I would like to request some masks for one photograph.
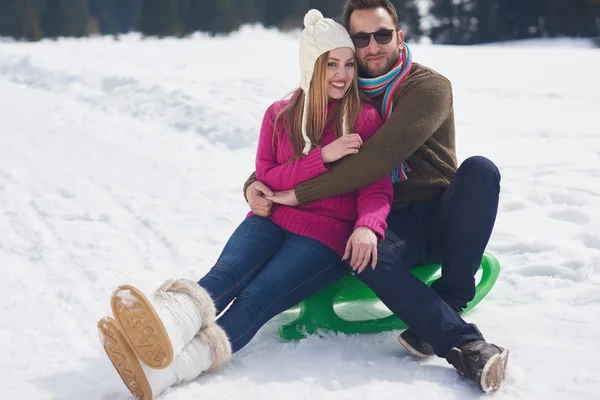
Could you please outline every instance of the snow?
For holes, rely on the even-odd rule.
[[[137,304],[138,300],[131,292],[131,290],[127,289],[126,290],[120,289],[122,290],[119,290],[115,293],[115,297],[119,299],[122,304],[130,308]]]
[[[501,42],[498,42],[486,44],[488,46],[530,47],[537,48],[553,48],[557,49],[562,48],[570,49],[577,48],[586,48],[590,49],[599,47],[599,45],[595,43],[593,39],[589,38],[559,37],[552,38],[541,38],[525,39]]]
[[[102,349],[96,327],[97,320],[110,313],[109,296],[118,285],[132,284],[149,292],[169,278],[199,279],[213,264],[230,234],[248,211],[240,188],[252,169],[257,136],[264,110],[299,84],[296,35],[250,27],[229,37],[147,40],[129,34],[116,43],[108,38],[50,40],[34,44],[4,42],[0,46],[0,260],[1,272],[0,342],[5,346],[0,361],[0,384],[4,399],[132,399]],[[600,143],[598,127],[600,51],[577,46],[554,48],[545,43],[535,46],[412,46],[414,60],[436,68],[453,82],[459,159],[480,153],[496,162],[502,173],[501,205],[489,251],[499,258],[504,270],[491,294],[465,318],[479,326],[488,340],[511,349],[507,379],[497,399],[593,399],[600,389],[600,321]],[[289,313],[273,318],[221,373],[205,375],[191,383],[173,388],[162,397],[166,400],[199,398],[230,399],[481,398],[479,390],[456,374],[444,360],[413,361],[396,342],[397,332],[353,336],[324,334],[288,343],[278,338],[277,327],[294,317]]]

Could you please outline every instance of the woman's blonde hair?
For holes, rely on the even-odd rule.
[[[313,147],[321,144],[322,136],[326,126],[333,120],[335,124],[335,133],[338,138],[342,136],[344,132],[351,133],[361,109],[361,103],[366,101],[366,97],[359,91],[357,79],[358,75],[357,70],[351,85],[342,99],[340,99],[333,112],[327,115],[328,101],[329,101],[327,92],[328,82],[327,76],[329,51],[317,58],[309,92],[309,103],[306,128],[308,137]],[[303,150],[306,144],[302,134],[302,123],[305,98],[305,93],[300,89],[296,89],[293,93],[289,103],[277,113],[274,123],[274,140],[275,142],[278,123],[282,123],[285,131],[289,134],[294,151],[293,160],[303,156]],[[344,119],[347,124],[344,128]],[[356,66],[356,58],[354,61]]]

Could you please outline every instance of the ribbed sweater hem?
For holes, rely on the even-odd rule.
[[[346,244],[353,231],[354,222],[342,220],[321,215],[295,208],[284,206],[274,206],[271,214],[269,217],[276,225],[292,233],[308,237],[316,240],[326,245],[338,254],[341,258],[344,254]],[[251,211],[247,216],[254,215]]]

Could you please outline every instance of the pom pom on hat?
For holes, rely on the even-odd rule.
[[[315,9],[310,9],[307,13],[304,18],[304,26],[307,27],[316,25],[317,23],[318,22],[325,19],[321,12]]]

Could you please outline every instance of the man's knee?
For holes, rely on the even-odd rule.
[[[398,259],[394,254],[392,250],[378,246],[378,260],[374,270],[370,264],[362,273],[357,275],[358,278],[373,289],[375,289],[381,286],[386,286],[398,279],[398,276],[402,274],[402,270],[410,270],[410,267],[405,268],[401,260]]]
[[[472,156],[463,161],[459,169],[459,173],[468,174],[471,179],[477,177],[481,179],[485,182],[492,182],[499,185],[501,179],[501,175],[499,169],[492,161],[485,157],[481,156]]]

